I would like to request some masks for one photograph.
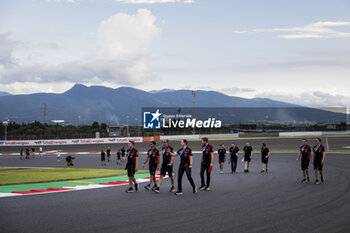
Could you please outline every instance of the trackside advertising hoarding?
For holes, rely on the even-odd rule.
[[[137,143],[143,142],[143,138],[141,137],[128,137],[126,138],[99,138],[77,139],[68,139],[46,140],[29,140],[7,141],[0,141],[0,146],[39,146],[60,145],[75,145],[94,144],[107,144],[122,143],[126,143],[130,141],[131,140],[136,142]]]

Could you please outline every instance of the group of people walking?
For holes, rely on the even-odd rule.
[[[309,174],[308,169],[310,161],[313,162],[315,179],[314,184],[319,184],[319,175],[320,177],[321,182],[324,182],[323,171],[323,167],[325,159],[325,149],[323,145],[321,143],[321,139],[317,137],[316,141],[316,145],[311,149],[311,148],[308,144],[307,139],[303,139],[302,141],[302,145],[298,154],[296,161],[298,162],[301,157],[301,168],[303,172],[303,180],[300,182],[305,183],[310,182]]]
[[[106,156],[108,164],[111,160],[111,150],[109,146],[106,150],[106,152],[103,148],[101,151],[101,166],[106,166]],[[116,154],[117,156],[117,165],[120,165],[121,163],[121,161],[125,161],[125,153],[126,151],[124,147],[122,147],[122,148],[118,150]]]
[[[36,152],[34,147],[30,149],[30,148],[26,147],[28,148],[22,149],[24,148],[21,148],[20,153],[20,159],[23,159],[23,155],[24,156],[25,156],[24,158],[26,159],[30,159],[30,157],[35,158]],[[42,157],[43,155],[43,151],[41,146],[39,149],[39,156]]]
[[[231,173],[235,173],[236,171],[238,159],[238,154],[240,151],[239,147],[233,142],[230,147],[229,150],[229,159],[228,159],[231,165]],[[245,166],[244,172],[247,173],[249,172],[249,167],[253,154],[253,149],[249,142],[246,142],[245,146],[243,148],[243,155],[242,162],[244,162],[244,168]],[[265,143],[262,143],[261,152],[261,156],[262,168],[261,173],[266,172],[267,172],[268,165],[268,161],[270,154],[270,152]],[[223,173],[223,170],[224,164],[227,160],[227,152],[225,148],[224,144],[220,144],[220,148],[218,150],[218,160],[220,168],[220,173]],[[208,139],[204,137],[203,142],[207,145],[208,145],[208,141],[204,141]],[[207,146],[205,151],[207,151],[209,147],[213,148],[211,146]]]
[[[169,144],[168,139],[164,139],[162,149],[158,151],[155,140],[149,143],[150,148],[147,153],[147,156],[143,164],[143,169],[148,162],[149,165],[150,179],[149,183],[145,186],[145,190],[151,190],[157,193],[160,193],[160,187],[165,176],[168,174],[171,183],[171,187],[169,191],[174,193],[177,195],[182,195],[182,183],[183,175],[186,173],[187,178],[193,189],[193,193],[197,193],[198,189],[193,179],[191,172],[193,164],[192,151],[186,139],[181,140],[181,146],[179,150],[175,151]],[[198,190],[210,191],[210,186],[211,174],[214,162],[214,149],[209,143],[208,138],[202,138],[201,165],[200,171],[201,185]],[[125,192],[134,192],[139,190],[139,185],[134,177],[135,173],[138,169],[139,155],[133,141],[129,141],[129,148],[127,151],[126,169],[129,177],[129,187]],[[230,155],[229,159],[231,164],[231,173],[235,173],[237,168],[238,154],[240,150],[238,146],[233,142],[229,150]],[[253,149],[248,141],[243,148],[243,160],[245,164],[244,172],[249,173],[249,167],[253,153]],[[265,143],[263,143],[261,149],[262,173],[267,171],[270,152]],[[218,150],[218,160],[220,169],[220,173],[223,173],[223,167],[227,157],[227,153],[223,143]],[[173,167],[174,158],[178,156],[180,157],[180,163],[178,169],[178,187],[176,192],[175,185]],[[156,170],[160,169],[160,176],[158,182],[156,180]],[[162,154],[162,164],[160,161],[160,157]]]
[[[192,152],[191,148],[188,147],[188,141],[185,139],[181,140],[181,148],[175,152],[173,148],[169,146],[169,142],[166,138],[163,141],[163,146],[161,152],[163,156],[162,164],[160,165],[160,151],[156,147],[156,142],[153,140],[150,144],[150,148],[147,153],[147,158],[143,164],[143,168],[149,162],[150,182],[145,187],[145,189],[155,191],[153,192],[159,193],[162,182],[167,173],[170,178],[171,182],[171,187],[169,191],[174,193],[177,195],[182,195],[182,178],[185,173],[193,189],[193,193],[197,193],[198,189],[193,180],[191,172],[193,163]],[[134,190],[133,185],[138,192],[139,185],[136,181],[134,174],[138,169],[138,165],[139,155],[137,149],[135,149],[133,141],[129,141],[129,148],[127,151],[127,161],[125,169],[126,169],[128,174],[129,180],[129,187],[125,192],[133,192]],[[176,192],[175,189],[173,167],[173,159],[178,156],[180,157],[180,162],[178,170],[178,189]],[[157,185],[155,176],[155,172],[161,165],[160,172],[160,178]],[[155,185],[151,188],[152,183]]]

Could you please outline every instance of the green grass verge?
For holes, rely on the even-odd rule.
[[[72,168],[37,168],[33,169],[7,170],[0,172],[0,185],[19,184],[34,183],[56,181],[62,181],[78,179],[82,179],[102,177],[117,176],[126,174],[125,170],[99,169]],[[149,172],[145,170],[142,170],[137,173],[144,173]]]

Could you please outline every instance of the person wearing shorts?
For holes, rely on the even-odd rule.
[[[119,149],[117,152],[117,165],[120,165],[121,163],[121,152]]]
[[[169,143],[168,139],[163,139],[163,144],[162,153],[163,157],[160,174],[160,179],[159,179],[157,187],[152,188],[152,191],[159,193],[160,191],[160,187],[162,183],[163,179],[166,175],[166,173],[168,173],[168,177],[169,175],[171,181],[171,185],[172,185],[169,191],[170,192],[175,192],[174,182],[173,171],[173,159],[172,152],[173,154],[173,149],[170,145],[169,147]]]
[[[224,163],[226,160],[226,149],[224,148],[224,144],[220,144],[220,148],[218,150],[218,159],[220,170],[220,174],[224,173],[223,172]]]
[[[101,155],[100,153],[101,157],[101,166],[106,166],[106,154],[104,150],[101,150]]]
[[[245,145],[244,149],[243,147],[244,155],[245,168],[244,172],[247,173],[249,172],[249,167],[250,163],[253,153],[253,149],[248,141]]]
[[[323,171],[323,166],[325,158],[325,149],[323,145],[321,143],[321,139],[319,138],[316,139],[316,144],[313,148],[313,155],[312,157],[314,166],[315,180],[314,184],[319,184],[318,176],[318,172],[319,173],[322,184],[324,182]]]
[[[127,174],[129,178],[129,188],[125,191],[129,193],[134,192],[133,187],[133,183],[135,187],[135,191],[138,191],[139,186],[134,176],[138,169],[138,165],[139,155],[137,149],[135,148],[134,147],[135,142],[133,141],[129,141],[129,145],[128,143],[129,148],[127,151],[126,167],[124,168],[127,170]]]
[[[154,141],[153,140],[150,144],[150,148],[147,153],[147,157],[143,165],[143,169],[149,160],[149,168],[150,178],[149,185],[148,183],[145,187],[146,190],[150,191],[152,182],[154,183],[154,187],[153,188],[157,187],[156,180],[156,170],[159,169],[159,152],[157,148],[156,147],[156,142]]]
[[[303,173],[303,179],[301,182],[303,183],[310,182],[309,174],[308,170],[311,154],[311,148],[307,143],[307,139],[302,139],[302,146],[300,147],[298,155],[296,161],[298,162],[301,156],[301,169]]]
[[[122,146],[121,151],[122,160],[125,161],[125,153],[126,151],[124,147],[123,148]]]
[[[35,158],[35,148],[33,146],[32,151],[32,158]]]
[[[268,162],[270,154],[269,147],[268,149],[265,143],[263,143],[262,146],[261,151],[261,155],[262,169],[261,173],[267,172],[268,168]]]

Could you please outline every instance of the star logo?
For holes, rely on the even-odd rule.
[[[161,114],[158,108],[155,112],[149,111],[151,112],[143,112],[143,123],[144,129],[160,129],[161,127],[160,116],[161,118],[162,112]]]
[[[161,113],[159,113],[159,109],[156,109],[158,110],[154,113],[151,113],[151,114],[153,117],[151,121],[152,122],[155,120],[159,121],[159,117],[161,116]]]

